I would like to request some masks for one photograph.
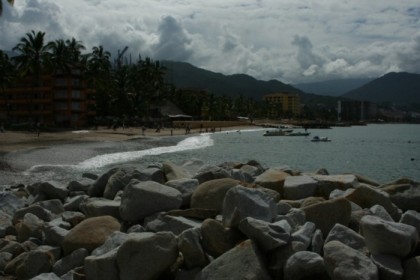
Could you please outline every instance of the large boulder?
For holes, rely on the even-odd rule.
[[[88,195],[92,197],[102,197],[104,193],[106,185],[110,177],[120,169],[118,168],[114,168],[107,171],[107,172],[103,174],[98,178],[96,180],[92,185],[91,184],[88,191]]]
[[[209,262],[209,260],[202,247],[201,242],[201,232],[200,228],[194,228],[186,230],[179,235],[178,240],[178,247],[183,256],[184,260],[184,265],[189,269],[196,267],[202,267],[206,266]]]
[[[412,210],[409,210],[402,214],[400,221],[401,223],[413,226],[416,228],[420,238],[420,213],[416,211]]]
[[[362,252],[367,253],[367,249],[364,237],[359,234],[351,229],[338,223],[334,225],[334,226],[329,233],[325,240],[325,243],[327,243],[335,240],[340,242],[354,249],[358,250]]]
[[[227,227],[236,227],[242,219],[250,217],[264,221],[271,222],[273,221],[277,214],[277,204],[271,197],[264,192],[258,189],[247,188],[240,186],[236,186],[230,189],[229,189],[224,198],[222,214],[223,216],[223,224]]]
[[[37,188],[38,192],[43,194],[49,199],[59,199],[62,201],[64,201],[68,195],[68,191],[67,186],[64,185],[59,182],[55,181],[47,181],[49,182],[44,182],[39,184]]]
[[[133,176],[132,174],[132,170],[123,169],[121,168],[111,175],[108,180],[105,186],[103,197],[111,200],[115,198],[116,194],[121,190],[123,190],[128,183],[129,183]]]
[[[179,216],[175,216],[167,215],[163,213],[159,213],[158,215],[151,216],[145,219],[144,223],[147,231],[156,232],[165,231],[169,231],[177,235],[181,234],[185,230],[193,228],[198,228],[202,225],[200,221],[187,218]]]
[[[313,196],[315,195],[317,186],[317,181],[311,177],[306,175],[299,176],[287,176],[285,180],[283,189],[284,193],[284,199],[297,200]]]
[[[20,209],[15,212],[13,218],[13,223],[15,224],[20,220],[28,213],[30,213],[36,216],[40,219],[46,222],[47,222],[51,221],[53,217],[52,213],[48,210],[38,205],[30,205],[30,206],[23,208]]]
[[[35,250],[24,253],[15,258],[6,265],[5,270],[6,274],[16,275],[18,279],[29,279],[38,275],[44,273],[50,272],[54,261],[52,255],[47,253]]]
[[[216,258],[224,253],[234,247],[237,242],[239,238],[238,234],[233,230],[228,228],[224,228],[221,222],[217,221],[213,219],[206,219],[201,226],[202,244],[205,251],[210,255]]]
[[[169,161],[165,161],[162,165],[163,173],[164,171],[167,181],[180,179],[187,178],[191,178],[191,176],[187,170],[180,166],[176,165],[173,163]]]
[[[420,182],[415,182],[411,180],[401,179],[391,183],[385,186],[382,186],[382,189],[389,194],[391,201],[399,208],[404,211],[413,210],[420,212],[420,203],[417,202],[420,200]]]
[[[214,209],[221,212],[225,195],[229,189],[239,184],[239,181],[233,179],[227,178],[223,178],[221,179],[217,179],[205,182],[199,185],[193,193],[191,199],[191,208],[197,208]]]
[[[52,270],[56,275],[61,276],[68,272],[69,271],[77,267],[83,266],[85,257],[86,257],[90,254],[89,253],[85,248],[81,248],[74,251],[70,254],[57,261],[53,266]]]
[[[380,205],[384,207],[394,220],[399,221],[400,215],[398,209],[391,201],[389,195],[385,192],[377,188],[371,187],[367,185],[362,184],[352,192],[346,195],[345,198],[355,203],[363,208],[370,208],[375,205]]]
[[[3,191],[1,192],[0,193],[0,199],[1,211],[11,216],[13,216],[15,212],[19,209],[24,208],[25,204],[24,200],[20,198],[11,192]]]
[[[36,216],[30,213],[26,213],[24,217],[21,222],[16,225],[18,235],[17,236],[17,241],[19,242],[23,242],[30,238],[30,237],[35,238],[39,240],[43,240],[43,231],[44,221],[43,221]]]
[[[284,270],[284,279],[287,280],[313,279],[326,280],[330,279],[326,271],[323,258],[319,254],[312,252],[304,251],[300,251],[292,255],[287,261]]]
[[[266,269],[263,257],[255,243],[250,240],[246,240],[216,259],[204,268],[195,278],[197,280],[240,279],[257,280],[271,279]]]
[[[317,192],[316,196],[321,196],[327,199],[332,191],[336,189],[342,190],[346,190],[348,189],[357,187],[359,183],[357,177],[351,174],[346,174],[344,175],[314,175],[311,177],[317,181]]]
[[[140,181],[132,181],[125,189],[121,198],[120,213],[122,220],[130,222],[136,222],[155,213],[179,208],[182,203],[182,195],[178,190],[152,181],[138,182]]]
[[[196,175],[193,178],[198,180],[199,184],[204,183],[204,182],[216,179],[226,178],[230,178],[230,173],[221,167],[213,165],[205,165],[198,170]]]
[[[345,199],[339,198],[315,204],[302,208],[306,216],[306,220],[314,223],[317,228],[321,230],[324,236],[327,236],[329,232],[334,226],[337,223],[347,226],[350,220],[351,214],[351,206],[349,201]]]
[[[283,188],[286,177],[290,176],[291,175],[281,170],[270,168],[255,178],[254,184],[255,183],[263,187],[274,190],[278,192],[283,196]]]
[[[367,246],[372,254],[388,254],[403,258],[409,255],[416,247],[418,240],[418,234],[416,228],[412,226],[400,223],[386,221],[375,216],[368,215],[361,218],[361,231],[365,239]]]
[[[70,230],[63,240],[62,247],[66,255],[80,248],[85,248],[90,252],[94,249],[103,244],[110,235],[114,232],[120,230],[120,223],[114,218],[110,216],[103,216],[97,217],[89,218],[83,221]]]
[[[155,166],[150,166],[144,169],[136,169],[134,172],[134,178],[140,181],[154,181],[158,183],[164,184],[167,180],[165,174],[162,169],[162,168]]]
[[[84,200],[79,206],[81,211],[88,217],[92,217],[103,216],[107,215],[115,217],[117,219],[121,219],[120,214],[120,210],[119,212],[121,202],[116,200],[111,200],[103,198],[91,198]]]
[[[119,248],[117,247],[112,250],[100,255],[95,255],[87,256],[84,261],[84,268],[86,279],[93,280],[101,280],[105,279],[110,280],[120,280],[117,262],[117,253]]]
[[[192,179],[182,178],[184,179],[173,180],[166,182],[165,185],[177,189],[182,195],[182,206],[187,207],[185,206],[189,206],[191,201],[191,197],[196,188],[198,187],[199,183],[197,179]]]
[[[407,280],[417,280],[420,274],[420,256],[416,256],[408,259],[403,262],[404,275],[404,279]]]
[[[392,280],[403,279],[404,270],[403,269],[401,260],[397,257],[390,255],[376,254],[372,254],[371,258],[374,263],[378,268],[379,274],[381,280]]]
[[[178,250],[176,237],[172,233],[166,232],[161,232],[157,233],[141,233],[133,234],[119,247],[117,254],[117,262],[119,270],[120,279],[129,280],[137,280],[141,274],[141,279],[157,279],[173,264],[174,264],[178,256]]]
[[[379,280],[379,274],[376,266],[365,254],[346,245],[338,241],[332,241],[324,244],[324,261],[326,269],[331,279],[354,280],[352,279],[369,280]]]

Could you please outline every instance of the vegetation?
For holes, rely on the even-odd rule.
[[[4,1],[0,0],[0,17],[2,15],[3,9],[3,2]],[[7,0],[7,2],[11,5],[15,4],[14,3],[14,0]]]

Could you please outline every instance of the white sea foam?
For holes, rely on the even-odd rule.
[[[159,155],[167,153],[171,153],[188,150],[199,149],[214,145],[214,143],[210,136],[211,135],[203,135],[205,134],[197,136],[187,138],[181,141],[175,146],[170,146],[158,147],[145,150],[125,152],[114,153],[101,155],[88,159],[78,164],[77,167],[85,169],[94,168],[98,168],[113,164],[117,164],[137,160],[145,156],[154,155]]]

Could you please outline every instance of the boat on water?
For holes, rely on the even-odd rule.
[[[331,139],[327,138],[329,137],[323,137],[315,136],[310,140],[313,142],[331,142]]]
[[[285,136],[289,133],[291,133],[294,131],[291,129],[277,129],[275,130],[268,130],[262,135],[265,136]]]
[[[284,136],[309,136],[310,134],[310,132],[291,132],[289,133],[288,133]]]

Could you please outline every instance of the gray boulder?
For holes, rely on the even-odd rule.
[[[90,187],[96,179],[84,178],[80,179],[82,180],[73,180],[68,183],[67,188],[69,191],[70,192],[77,192],[81,191],[82,192],[87,193]]]
[[[51,271],[52,265],[54,261],[51,255],[44,252],[34,250],[27,252],[21,254],[8,263],[5,268],[5,273],[15,275],[19,279],[29,279],[43,273],[47,273]]]
[[[49,210],[52,214],[57,215],[59,215],[64,212],[64,207],[62,201],[59,199],[53,199],[49,200],[41,201],[34,203],[34,205],[38,205],[45,209]]]
[[[369,209],[372,215],[376,216],[382,219],[387,221],[394,222],[394,220],[389,214],[385,208],[381,205],[375,205],[369,208]]]
[[[178,248],[184,259],[184,264],[187,269],[191,269],[195,267],[202,267],[206,266],[209,262],[209,260],[202,247],[201,242],[201,232],[200,228],[193,228],[184,231],[179,235],[178,240]]]
[[[19,242],[23,242],[30,238],[30,237],[35,238],[39,240],[43,240],[43,232],[42,230],[44,225],[44,221],[40,219],[36,216],[34,214],[28,213],[26,213],[21,222],[16,225],[17,231],[17,241]]]
[[[418,233],[420,237],[420,213],[416,211],[412,210],[409,210],[404,213],[403,213],[401,217],[400,222],[401,223],[413,226],[417,229],[417,233]]]
[[[299,176],[290,176],[286,177],[283,188],[284,194],[285,199],[297,200],[313,196],[316,194],[317,181],[311,177],[306,175]]]
[[[326,269],[331,279],[346,279],[350,280],[354,279],[367,280],[379,280],[379,274],[376,266],[365,254],[346,245],[338,241],[332,241],[324,244],[324,261]]]
[[[283,171],[270,168],[255,178],[255,179],[254,183],[263,187],[266,188],[274,190],[281,194],[283,194],[283,188],[286,177],[290,176],[289,174]]]
[[[212,165],[204,165],[204,166],[200,168],[197,172],[197,173],[193,178],[198,180],[199,184],[204,183],[204,182],[216,179],[226,178],[230,178],[230,173],[226,170],[218,166]]]
[[[344,175],[312,175],[312,178],[317,181],[317,196],[321,196],[327,199],[332,191],[336,189],[342,190],[346,190],[348,189],[357,187],[359,183],[356,176],[351,174]]]
[[[250,239],[256,242],[257,245],[265,252],[272,250],[278,247],[286,245],[289,241],[290,237],[291,229],[290,225],[288,224],[286,220],[279,221],[275,223],[271,223],[250,217],[246,217],[239,224],[238,229],[243,233]]]
[[[324,240],[323,235],[321,230],[317,229],[316,229],[313,235],[311,242],[311,251],[320,255],[324,254],[323,253]]]
[[[68,223],[73,227],[75,226],[86,218],[86,217],[82,212],[70,211],[66,211],[62,213],[61,217],[63,220],[63,222],[67,222]]]
[[[65,229],[55,225],[48,223],[46,223],[43,228],[44,244],[45,244],[53,246],[61,246],[63,241],[65,237],[68,233],[69,231]]]
[[[33,205],[20,209],[16,211],[13,217],[13,223],[15,224],[20,220],[28,213],[30,213],[36,216],[40,219],[46,222],[48,222],[52,220],[52,213],[48,210],[38,205]]]
[[[223,207],[223,203],[225,195],[229,189],[239,184],[239,181],[233,179],[227,178],[217,179],[205,182],[199,185],[195,190],[192,195],[191,200],[191,208],[195,208],[214,209],[220,213]]]
[[[191,178],[191,176],[188,171],[184,168],[173,163],[169,161],[165,161],[162,165],[163,173],[164,171],[167,181],[168,181],[186,178]]]
[[[392,280],[403,279],[404,270],[403,269],[402,264],[400,259],[394,256],[388,255],[378,254],[374,254],[370,256],[372,257],[371,258],[374,263],[378,268],[379,274],[379,278],[382,280]]]
[[[121,217],[124,221],[135,222],[140,220],[155,213],[179,208],[182,203],[182,195],[178,190],[152,181],[141,182],[137,181],[132,181],[125,189],[121,199],[120,212]]]
[[[119,231],[115,231],[109,236],[103,244],[92,251],[91,255],[94,256],[99,256],[107,253],[117,248],[126,241],[129,237],[128,233],[124,233]]]
[[[84,248],[80,248],[72,252],[71,254],[66,256],[59,260],[54,264],[52,269],[55,274],[59,276],[61,276],[73,269],[80,266],[83,266],[85,257],[89,255],[89,251]]]
[[[8,252],[0,252],[0,271],[4,271],[7,264],[7,263],[13,259],[13,254]]]
[[[403,263],[404,275],[404,279],[407,280],[418,280],[418,278],[420,274],[420,256],[415,256],[404,261]]]
[[[284,280],[290,280],[311,279],[328,280],[330,279],[326,271],[323,258],[319,254],[312,252],[304,251],[300,251],[292,255],[287,261],[284,270]]]
[[[95,217],[107,215],[114,217],[117,219],[121,219],[120,212],[120,206],[121,202],[119,201],[111,200],[103,198],[90,198],[83,201],[79,206],[81,211],[88,217]]]
[[[312,238],[314,233],[316,229],[315,224],[311,222],[307,222],[296,231],[292,233],[291,238],[292,241],[297,241],[302,243],[305,249],[306,250],[311,244]]]
[[[405,179],[401,179],[391,183],[385,186],[382,186],[382,190],[388,193],[392,202],[399,208],[403,211],[414,210],[420,212],[420,205],[418,202],[420,199],[420,183]]]
[[[241,279],[245,278],[249,280],[257,280],[271,279],[266,269],[263,257],[256,245],[250,240],[246,240],[216,259],[208,265],[196,276],[195,280]]]
[[[224,253],[234,247],[238,240],[238,234],[233,230],[229,228],[224,228],[221,222],[217,221],[213,219],[206,219],[201,226],[202,244],[204,249],[206,253],[216,258]]]
[[[0,211],[0,238],[2,238],[7,234],[8,230],[12,229],[13,224],[12,223],[12,216],[1,210]]]
[[[178,190],[182,195],[182,206],[189,206],[191,202],[191,197],[193,193],[198,186],[199,184],[197,179],[193,179],[183,178],[184,179],[173,180],[166,182],[165,185],[166,185],[173,188]]]
[[[86,279],[93,280],[100,280],[104,279],[111,280],[120,280],[119,276],[119,272],[117,262],[117,254],[119,247],[117,247],[103,254],[87,256],[84,262],[84,268]]]
[[[160,232],[155,234],[151,233],[138,233],[130,236],[119,248],[117,254],[117,261],[120,279],[128,280],[133,279],[138,279],[140,274],[143,279],[156,279],[163,273],[173,264],[174,264],[178,256],[177,240],[174,234],[167,232]]]
[[[114,168],[107,171],[107,172],[103,174],[98,178],[96,180],[93,184],[89,187],[88,194],[90,197],[102,197],[104,193],[106,185],[110,177],[120,169],[118,168]]]
[[[49,182],[44,182],[39,184],[37,189],[39,193],[44,194],[49,199],[59,199],[62,201],[64,201],[68,195],[68,190],[66,186],[59,182],[55,181],[47,181]]]
[[[161,168],[153,166],[149,166],[149,167],[140,170],[138,169],[135,170],[133,176],[136,179],[140,181],[153,181],[158,183],[163,184],[167,181],[165,174]]]
[[[165,231],[169,231],[177,235],[181,234],[185,230],[193,228],[197,228],[201,226],[201,222],[200,221],[187,218],[179,216],[174,216],[168,215],[161,213],[147,218],[146,218],[144,222],[146,231],[156,232]]]
[[[129,170],[121,168],[111,175],[108,180],[105,186],[103,197],[112,201],[118,192],[118,191],[123,190],[133,177],[132,170]]]
[[[416,247],[418,240],[418,234],[416,228],[412,226],[400,223],[391,222],[383,220],[376,216],[366,215],[361,220],[361,231],[365,239],[367,246],[372,254],[388,254],[403,258],[409,255]]]
[[[242,219],[249,217],[264,221],[271,222],[273,221],[277,214],[277,205],[275,201],[263,191],[256,189],[247,188],[240,186],[235,186],[226,193],[223,204],[223,209],[222,213],[223,217],[223,224],[227,227],[236,227]]]
[[[80,206],[83,202],[89,198],[89,196],[87,195],[77,195],[79,196],[75,196],[68,199],[64,205],[64,210],[67,211],[81,211]]]
[[[63,280],[54,273],[50,272],[51,273],[42,273],[37,276],[34,277],[29,280]]]
[[[337,223],[334,226],[329,233],[325,240],[325,244],[326,243],[336,240],[334,241],[339,241],[344,244],[356,250],[358,250],[364,253],[367,253],[367,249],[364,237],[349,228]]]

